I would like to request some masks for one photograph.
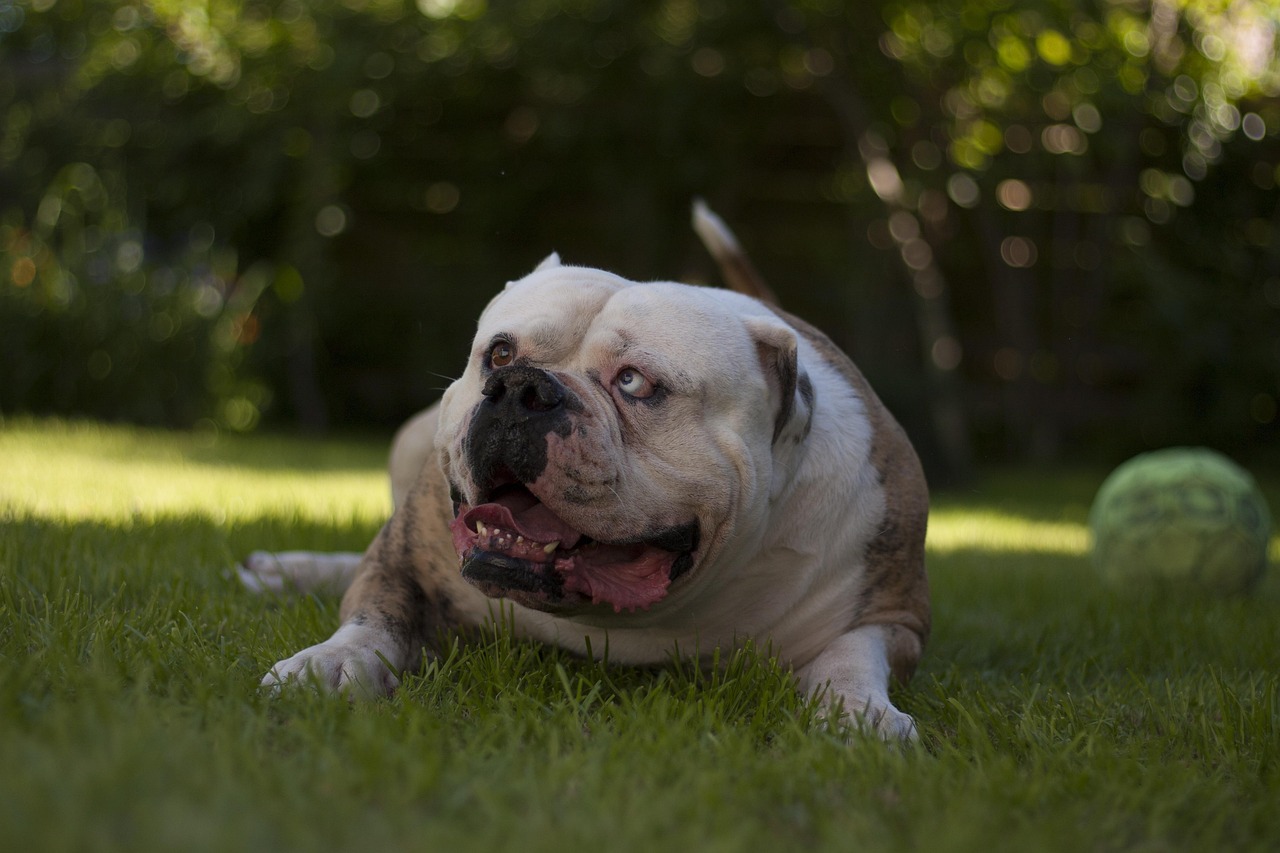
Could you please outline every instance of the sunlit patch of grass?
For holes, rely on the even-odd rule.
[[[1090,533],[1083,523],[1062,521],[1056,522],[1024,518],[999,510],[949,508],[936,510],[930,516],[927,546],[929,552],[942,555],[962,550],[1079,555],[1087,554],[1090,546]]]
[[[178,516],[197,516],[228,524],[281,515],[307,521],[384,521],[391,508],[383,444],[232,436],[123,428],[87,423],[11,419],[0,422],[0,453],[5,473],[0,479],[0,509],[42,519],[78,519],[120,524]]]

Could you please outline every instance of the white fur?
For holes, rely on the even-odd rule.
[[[863,581],[865,546],[884,520],[885,496],[868,462],[872,436],[864,405],[843,377],[771,311],[755,300],[729,291],[661,283],[638,286],[594,269],[562,268],[538,271],[511,286],[482,316],[476,340],[479,353],[496,332],[543,331],[560,349],[533,357],[571,375],[596,367],[620,328],[671,364],[689,371],[714,393],[701,397],[698,424],[729,443],[719,448],[725,461],[703,471],[710,447],[697,443],[688,449],[685,463],[732,498],[721,521],[734,526],[733,536],[649,611],[553,617],[513,605],[512,622],[521,635],[581,651],[608,648],[612,660],[630,663],[665,662],[673,650],[706,654],[749,638],[771,647],[784,663],[810,675],[801,682],[806,691],[826,690],[850,712],[867,715],[887,736],[909,732],[911,722],[887,701],[888,667],[878,628],[847,633],[848,619]],[[800,370],[811,378],[818,401],[806,442],[773,441],[771,419],[761,416],[766,385],[752,341],[797,347]],[[445,397],[439,437],[448,467],[458,456],[470,407],[479,399],[476,359]],[[640,487],[622,495],[628,513],[643,512],[649,499]],[[652,497],[666,507],[675,496],[667,489]],[[809,414],[799,399],[797,418]]]
[[[708,249],[716,258],[739,253],[740,249],[737,239],[721,218],[713,212],[702,200],[698,198],[693,205],[692,227]]]
[[[869,727],[886,739],[914,739],[917,733],[912,717],[897,710],[890,701],[887,690],[890,674],[883,626],[869,625],[844,634],[831,643],[812,661],[797,672],[799,687],[806,693],[829,696],[832,707],[849,716],[856,725]]]
[[[682,521],[665,516],[693,500],[708,548],[697,568],[649,610],[615,613],[607,609],[559,617],[504,602],[510,623],[520,635],[585,653],[589,649],[622,663],[666,662],[674,651],[703,656],[750,639],[795,669],[801,690],[822,694],[886,737],[912,737],[915,724],[888,700],[889,667],[882,627],[848,628],[864,578],[866,545],[883,523],[887,498],[868,460],[873,434],[864,404],[841,374],[767,307],[738,293],[666,283],[637,285],[602,271],[562,266],[554,254],[526,278],[510,284],[483,312],[466,372],[447,391],[441,403],[405,427],[391,456],[397,506],[412,479],[439,454],[450,479],[475,499],[461,444],[484,379],[479,366],[495,334],[516,335],[522,355],[567,377],[600,377],[582,385],[604,417],[614,417],[606,383],[622,363],[687,383],[693,404],[672,394],[681,416],[636,447],[602,435],[599,464],[617,464],[617,491],[565,520],[597,539],[639,521]],[[397,679],[373,654],[386,639],[358,625],[345,625],[329,640],[276,665],[263,684],[277,684],[309,672],[338,691],[353,683],[391,689]],[[814,412],[797,396],[793,423],[777,442],[768,409],[769,386],[756,348],[795,346],[799,368],[814,386]],[[251,559],[253,576],[282,577],[301,587],[323,573],[319,561],[281,559]],[[448,585],[462,611],[480,612],[489,600],[460,581]],[[733,236],[706,211],[702,224],[722,241]]]
[[[238,577],[247,589],[260,593],[276,593],[289,592],[306,593],[318,591],[341,592],[351,584],[362,558],[362,554],[351,552],[324,553],[304,551],[268,552],[255,550],[237,568]]]
[[[393,650],[398,646],[383,630],[347,622],[326,641],[310,647],[276,664],[261,681],[262,686],[276,691],[290,682],[312,684],[323,691],[344,695],[350,698],[368,698],[387,695],[399,685],[399,674],[409,662],[396,656]]]

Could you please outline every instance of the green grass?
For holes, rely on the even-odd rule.
[[[1095,582],[1086,555],[1085,512],[1103,472],[1005,472],[965,492],[936,495],[929,548],[936,628],[921,671],[895,698],[921,725],[921,743],[904,749],[824,731],[775,665],[750,651],[732,656],[723,672],[704,676],[686,667],[640,670],[586,662],[496,635],[432,665],[390,700],[355,705],[299,692],[272,701],[255,690],[262,673],[279,657],[324,638],[335,627],[337,600],[322,597],[258,598],[240,589],[227,569],[252,548],[361,549],[380,524],[387,505],[381,444],[199,436],[11,419],[0,427],[0,767],[0,837],[11,850],[773,850],[1270,850],[1280,838],[1280,579],[1274,571],[1250,599],[1113,592]]]

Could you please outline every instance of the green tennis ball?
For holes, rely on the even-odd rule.
[[[1138,455],[1116,468],[1100,487],[1090,513],[1094,563],[1105,577],[1116,582],[1184,583],[1227,594],[1246,592],[1260,579],[1266,567],[1271,521],[1266,501],[1250,474],[1220,453],[1204,448],[1172,448]]]

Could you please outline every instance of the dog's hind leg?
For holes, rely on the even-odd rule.
[[[236,567],[237,575],[244,586],[251,591],[261,593],[307,593],[311,592],[342,593],[351,585],[363,556],[356,552],[333,552],[290,551],[280,552],[253,551]]]

